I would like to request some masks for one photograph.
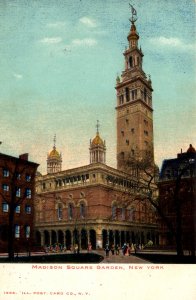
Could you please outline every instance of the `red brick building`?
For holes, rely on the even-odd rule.
[[[143,70],[143,53],[138,44],[139,37],[135,24],[136,19],[132,14],[130,30],[127,37],[128,41],[128,47],[123,54],[125,61],[125,68],[120,77],[118,76],[116,82],[116,118],[117,140],[117,163],[118,169],[112,168],[106,165],[106,143],[101,138],[97,127],[97,133],[95,137],[90,143],[90,164],[78,168],[61,171],[62,158],[55,145],[47,158],[47,174],[38,176],[36,182],[37,193],[36,198],[36,241],[40,245],[60,243],[65,244],[68,248],[76,242],[84,249],[90,240],[93,248],[104,247],[107,242],[121,245],[125,242],[143,244],[150,240],[157,244],[158,237],[154,210],[147,201],[141,200],[134,187],[135,178],[129,174],[120,166],[118,157],[126,159],[130,153],[134,155],[137,151],[146,151],[150,145],[153,145],[153,130],[152,83]]]
[[[176,235],[180,236],[182,244],[182,249],[191,251],[192,253],[195,251],[196,243],[196,192],[195,188],[196,184],[196,153],[191,144],[187,151],[187,152],[177,154],[177,158],[164,160],[161,170],[159,183],[160,207],[165,216],[167,221],[171,224],[173,231],[167,226],[163,219],[160,219],[159,225],[160,237],[160,245],[168,247],[176,247]]]
[[[19,158],[0,153],[0,207],[1,205],[0,214],[0,251],[7,251],[8,239],[12,234],[10,230],[12,229],[15,249],[25,249],[28,244],[32,244],[34,225],[34,206],[35,184],[35,176],[38,164],[28,161],[28,154],[20,155]]]
[[[35,218],[36,228],[36,240],[38,245],[53,245],[56,243],[65,244],[67,249],[77,242],[81,248],[87,249],[87,245],[90,241],[94,249],[98,247],[103,248],[106,243],[122,245],[126,242],[132,244],[146,244],[150,239],[156,244],[158,240],[155,212],[147,201],[141,201],[135,192],[133,178],[121,171],[108,166],[104,163],[105,159],[105,144],[97,133],[96,137],[90,143],[90,161],[92,161],[92,156],[96,159],[88,165],[51,174],[41,175],[37,176],[36,181],[36,214]],[[59,154],[55,147],[57,162],[58,163]],[[52,159],[54,160],[54,151]]]

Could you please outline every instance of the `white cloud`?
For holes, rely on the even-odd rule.
[[[65,26],[65,22],[62,22],[58,21],[60,22],[49,23],[46,25],[47,27],[54,28],[60,28]]]
[[[80,20],[80,22],[88,27],[95,28],[93,27],[97,27],[96,21],[94,19],[87,17],[84,17],[80,18],[79,22]]]
[[[22,79],[23,77],[23,75],[21,74],[13,73],[13,76],[17,79]]]
[[[61,42],[62,40],[62,38],[60,37],[54,37],[50,38],[46,37],[42,39],[41,38],[40,42],[46,44],[56,44]]]
[[[76,39],[72,40],[72,45],[79,46],[93,46],[97,44],[97,41],[94,39],[88,38],[84,38],[86,39]]]
[[[152,38],[151,37],[150,42],[155,45],[168,47],[171,48],[176,48],[180,50],[194,50],[196,47],[196,45],[192,44],[188,44],[185,42],[184,42],[178,38],[173,37],[167,38],[169,37],[164,37],[160,36],[162,37]]]

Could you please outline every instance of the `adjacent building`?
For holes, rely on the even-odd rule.
[[[1,207],[0,212],[0,251],[7,251],[8,241],[10,230],[14,230],[14,245],[15,249],[25,249],[27,245],[33,244],[34,216],[34,206],[35,184],[35,176],[38,164],[28,161],[28,154],[19,155],[19,158],[0,153],[0,203]]]
[[[164,160],[162,166],[160,174],[160,179],[158,184],[160,197],[160,206],[163,213],[166,218],[166,221],[172,226],[174,234],[173,235],[172,231],[167,225],[163,218],[159,222],[160,226],[159,230],[160,234],[160,245],[170,247],[176,247],[176,235],[180,236],[183,250],[188,250],[194,253],[196,244],[196,193],[195,189],[196,183],[196,152],[193,146],[191,144],[186,152],[177,154],[176,158]]]

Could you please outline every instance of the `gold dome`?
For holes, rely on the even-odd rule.
[[[60,154],[59,153],[56,149],[57,148],[53,148],[53,150],[49,153],[48,158],[60,158]]]
[[[98,132],[96,136],[92,141],[92,144],[97,146],[98,145],[102,145],[103,147],[104,143],[103,141],[100,137]]]

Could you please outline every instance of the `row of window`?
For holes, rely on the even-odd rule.
[[[73,219],[74,213],[74,207],[72,203],[71,202],[68,206],[68,217],[70,220]],[[85,218],[86,214],[86,209],[85,204],[81,203],[80,206],[80,218]],[[61,203],[58,207],[57,212],[57,216],[59,220],[62,220],[63,218],[63,213],[62,206]]]
[[[31,189],[30,188],[26,188],[25,191],[25,197],[29,199],[31,199],[32,195]],[[8,184],[3,184],[2,186],[2,190],[5,192],[9,192],[9,188],[10,189]],[[16,188],[16,197],[21,197],[21,188],[17,187]]]
[[[113,220],[118,219],[124,220],[126,219],[130,221],[135,221],[136,219],[136,213],[139,211],[136,211],[136,209],[132,207],[129,209],[124,208],[126,207],[118,208],[118,207],[114,205],[113,207],[112,205],[112,218]],[[142,221],[146,220],[145,219],[144,215],[141,218]],[[142,207],[142,212],[144,213],[145,209],[146,208]],[[149,214],[148,218],[150,216]]]
[[[20,238],[21,232],[21,226],[17,224],[14,226],[14,232],[15,238]],[[31,226],[27,225],[24,227],[25,231],[25,238],[29,238],[30,236],[30,227]]]
[[[129,63],[129,67],[131,68],[135,66],[139,66],[142,61],[142,60],[143,59],[138,56],[130,56],[128,59],[127,63]]]
[[[130,130],[133,135],[135,133],[135,129],[134,128],[130,128],[132,129]],[[148,136],[148,131],[146,130],[144,130],[144,135]],[[122,128],[121,131],[122,136],[124,136],[124,131]]]
[[[86,175],[80,175],[68,177],[60,178],[62,179],[57,179],[55,182],[55,187],[57,188],[65,186],[71,186],[69,185],[88,183],[89,181],[89,174],[84,174]],[[47,184],[48,183],[44,182],[42,184],[42,190],[45,190],[47,188],[51,188],[52,184],[51,183]]]
[[[9,170],[4,168],[3,171],[3,177],[9,177],[10,175],[10,171]],[[25,177],[26,181],[29,182],[31,181],[31,175],[30,174],[26,174]],[[19,173],[17,173],[15,174],[17,179],[20,180],[21,178],[21,174]]]
[[[135,133],[135,129],[133,128],[131,128],[131,133],[134,134]],[[122,128],[121,131],[122,136],[124,136],[124,130]]]
[[[8,203],[5,203],[5,201],[2,205],[2,210],[3,212],[7,212],[9,211],[9,207]],[[32,210],[30,205],[25,205],[25,213],[27,214],[31,214],[31,212]],[[19,205],[17,205],[15,209],[15,213],[20,213],[21,211],[21,206]]]
[[[138,99],[138,90],[136,89],[130,91],[128,87],[126,87],[125,90],[125,94],[126,95],[122,94],[119,96],[119,103],[121,106],[124,102],[124,95],[125,97],[126,102],[129,102],[131,100],[133,101]],[[144,88],[144,91],[140,90],[141,95],[141,99],[145,101],[146,103],[147,101],[148,100],[150,105],[151,105],[151,101],[150,97],[147,96],[147,90],[148,89]]]
[[[126,220],[132,222],[136,221],[136,218],[138,221],[138,215],[136,214],[139,212],[134,209],[136,208],[131,208],[127,210],[126,209],[125,207],[119,208],[116,207],[118,206],[113,206],[112,209],[112,220]],[[151,213],[149,213],[147,217],[147,215],[144,216],[144,211],[142,215],[143,216],[139,216],[140,221],[144,222],[144,221],[148,219],[151,222],[153,218]],[[142,210],[143,212],[143,209]]]

